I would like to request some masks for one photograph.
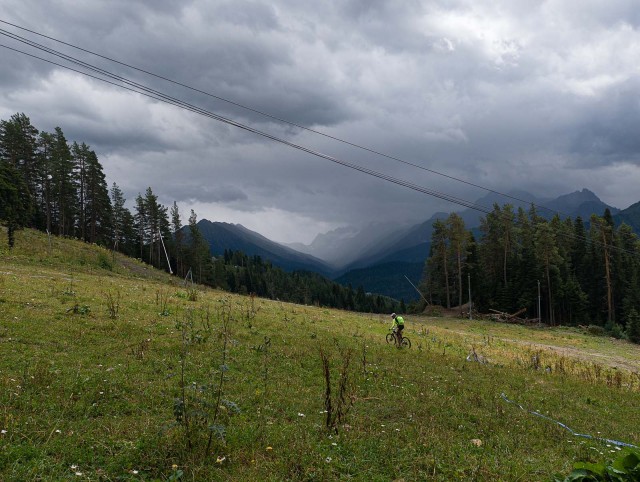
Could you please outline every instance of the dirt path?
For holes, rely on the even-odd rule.
[[[605,353],[591,349],[557,345],[501,336],[493,336],[492,334],[491,339],[498,341],[527,348],[534,351],[539,350],[549,351],[566,357],[586,362],[590,362],[609,367],[626,370],[635,373],[640,374],[640,356],[636,361],[627,357],[613,353]],[[482,341],[486,335],[481,334],[470,331],[465,331],[449,327],[445,328],[435,325],[427,320],[415,320],[438,330],[442,330],[446,333],[454,333],[461,336],[476,338]],[[615,344],[624,342],[618,340],[611,340]]]

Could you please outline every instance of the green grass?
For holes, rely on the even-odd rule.
[[[567,329],[533,329],[489,322],[406,316],[413,348],[400,351],[384,343],[389,318],[243,297],[201,287],[193,303],[178,280],[96,247],[69,240],[53,239],[51,248],[45,235],[27,230],[18,233],[15,251],[7,252],[5,235],[0,235],[0,430],[0,480],[166,480],[181,472],[183,480],[462,480],[511,481],[551,480],[555,473],[569,473],[575,460],[597,462],[613,456],[616,449],[600,442],[575,437],[560,427],[502,400],[501,393],[523,405],[562,422],[579,432],[640,445],[640,377],[640,350],[638,346]],[[215,400],[223,347],[221,306],[230,308],[230,339],[222,398],[236,403],[241,413],[222,410],[217,421],[226,427],[226,441],[215,439],[209,454],[205,454],[207,431],[195,430],[189,451],[183,427],[175,425],[174,400],[180,396],[180,356],[183,346],[179,324],[193,318],[199,328],[208,315],[211,326],[206,341],[189,345],[185,366],[185,384],[213,385],[201,395]],[[336,432],[325,428],[325,392],[320,347],[329,355],[334,403],[344,352],[351,350],[348,393],[354,403]],[[111,318],[107,293],[120,295],[118,317]],[[472,348],[489,361],[485,364],[465,361]],[[541,369],[533,370],[531,356],[537,355]],[[188,390],[188,402],[200,392]]]

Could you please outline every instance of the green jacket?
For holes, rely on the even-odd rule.
[[[399,325],[404,326],[404,319],[400,316],[396,316],[395,320],[394,318],[394,323],[395,325]]]

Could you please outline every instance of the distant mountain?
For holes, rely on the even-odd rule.
[[[538,214],[544,217],[551,218],[558,212],[563,217],[569,216],[573,218],[580,216],[585,220],[589,219],[592,213],[602,215],[608,207],[613,214],[620,212],[617,208],[610,206],[603,202],[591,191],[584,189],[549,200],[537,198],[531,194],[523,191],[513,191],[509,193],[509,197],[495,193],[489,193],[474,204],[485,209],[492,209],[495,202],[500,205],[511,204],[515,210],[521,207],[527,211],[534,202],[538,207]],[[375,250],[363,250],[361,256],[347,266],[346,270],[361,268],[388,261],[416,262],[420,260],[424,261],[428,255],[428,248],[433,229],[433,223],[438,219],[443,220],[447,218],[450,213],[435,213],[431,218],[424,222],[403,230],[398,229],[393,235],[393,242],[380,243]],[[465,222],[466,228],[472,230],[479,227],[481,218],[485,216],[484,212],[471,208],[457,212]]]
[[[209,244],[213,255],[222,255],[225,249],[240,250],[251,256],[258,255],[287,271],[303,270],[315,272],[334,279],[341,284],[351,284],[355,288],[362,286],[368,291],[387,295],[397,299],[414,300],[418,295],[404,277],[408,276],[416,285],[419,280],[428,254],[434,221],[448,218],[449,213],[436,213],[422,223],[404,227],[391,224],[372,224],[361,230],[350,227],[343,227],[317,236],[310,245],[294,244],[286,246],[272,241],[259,234],[239,225],[203,220],[197,224]],[[538,206],[538,214],[550,218],[556,213],[574,218],[580,216],[587,222],[593,212],[601,216],[608,207],[617,223],[625,222],[640,234],[640,202],[622,211],[603,203],[592,191],[585,189],[551,199],[541,199],[522,191],[512,191],[508,197],[491,192],[474,203],[490,210],[495,202],[502,206],[507,203],[528,210],[532,202]],[[477,232],[483,212],[471,209],[457,212],[465,222],[467,229]]]
[[[545,205],[549,200],[548,199],[538,198],[525,191],[515,190],[509,192],[507,196],[501,194],[490,192],[473,203],[483,210],[487,209],[492,210],[495,203],[501,206],[508,204],[512,205],[516,211],[520,208],[528,210],[532,203],[541,206]],[[472,228],[480,225],[480,219],[486,215],[481,210],[469,208],[458,212],[464,221],[467,228]]]
[[[574,218],[580,216],[583,220],[588,221],[592,214],[601,216],[608,207],[613,216],[621,210],[608,205],[599,199],[598,196],[588,189],[583,189],[566,195],[560,196],[556,199],[540,204],[548,209],[539,209],[539,214],[546,217],[553,217],[551,211],[555,211],[563,218],[569,217]]]
[[[407,302],[412,301],[420,297],[420,296],[405,277],[409,278],[414,285],[418,285],[422,275],[424,263],[389,262],[375,265],[365,268],[352,270],[333,280],[345,286],[350,284],[355,289],[362,286],[366,292],[381,294],[389,296],[397,300],[403,299]]]
[[[620,211],[613,216],[614,221],[616,225],[618,225],[624,222],[630,226],[636,234],[640,235],[640,202],[638,202],[625,209]]]
[[[433,225],[437,219],[444,219],[449,215],[446,213],[436,213],[428,220],[420,224],[414,225],[408,228],[401,229],[397,229],[385,238],[379,241],[377,245],[361,252],[361,256],[351,263],[344,269],[348,270],[357,269],[387,261],[400,261],[415,262],[419,260],[415,253],[407,250],[425,243],[430,242]],[[428,256],[428,251],[424,253],[424,257]]]
[[[325,261],[337,269],[343,268],[355,259],[362,257],[364,253],[378,249],[380,245],[384,245],[384,240],[390,237],[393,232],[402,228],[397,223],[373,223],[360,230],[353,227],[342,227],[317,236],[309,246],[299,243],[288,244],[287,246],[300,252],[309,254]]]
[[[316,272],[328,277],[334,276],[335,272],[327,263],[310,255],[299,252],[275,242],[238,224],[232,224],[220,222],[212,222],[203,218],[197,225],[204,238],[209,242],[211,255],[218,256],[223,254],[225,250],[239,250],[250,256],[257,255],[286,271],[306,270]]]

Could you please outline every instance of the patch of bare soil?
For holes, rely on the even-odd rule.
[[[118,257],[117,261],[120,266],[134,275],[145,279],[149,279],[166,282],[168,278],[167,274],[152,267],[133,259],[124,256],[122,257]]]
[[[503,341],[516,344],[529,346],[528,348],[549,350],[557,354],[587,362],[592,362],[614,368],[618,368],[638,373],[640,370],[640,362],[635,362],[619,356],[601,353],[590,350],[544,344],[539,343],[525,342],[521,340],[507,339],[500,339]],[[615,339],[614,342],[623,343]]]

